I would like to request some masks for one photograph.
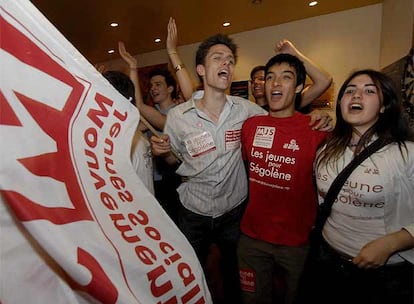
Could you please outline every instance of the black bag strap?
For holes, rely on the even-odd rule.
[[[331,212],[332,206],[340,191],[343,185],[355,168],[371,155],[389,143],[389,142],[383,139],[378,138],[353,159],[338,175],[332,183],[326,195],[323,203],[319,207],[317,220],[314,228],[317,232],[321,232],[325,223]]]

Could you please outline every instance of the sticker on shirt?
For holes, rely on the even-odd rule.
[[[299,146],[296,141],[295,139],[291,139],[289,143],[285,143],[283,146],[284,149],[292,150],[293,152],[299,150],[300,150]]]
[[[275,134],[275,127],[263,126],[257,126],[256,131],[253,142],[253,146],[255,147],[270,148],[273,146],[273,142]]]
[[[241,269],[239,270],[240,278],[240,282],[241,290],[247,292],[255,292],[256,290],[256,284],[255,273],[253,270],[247,269]]]
[[[191,157],[197,157],[208,153],[212,151],[216,150],[216,146],[214,142],[214,140],[210,132],[206,131],[202,133],[194,136],[184,141],[184,143],[188,152]]]
[[[241,129],[237,129],[239,130],[227,130],[225,133],[225,147],[226,151],[236,149],[240,147],[241,137]]]

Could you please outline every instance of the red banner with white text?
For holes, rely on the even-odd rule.
[[[132,138],[139,119],[139,112],[118,93],[44,17],[28,0],[3,0],[0,9],[0,78],[0,194],[0,303],[212,303],[201,267],[193,250],[185,238],[145,187],[133,169],[129,158]]]

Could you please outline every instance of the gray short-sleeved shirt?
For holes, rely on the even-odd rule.
[[[195,99],[200,98],[200,92],[196,92],[190,100],[171,109],[168,114],[164,132],[169,135],[173,148],[182,155],[184,161],[177,170],[178,174],[189,178],[177,188],[181,201],[185,207],[195,213],[207,216],[218,217],[240,204],[247,197],[248,184],[240,147],[240,137],[242,125],[247,118],[255,115],[266,114],[264,110],[255,104],[245,99],[234,96],[226,96],[227,100],[218,123],[214,123],[202,112],[195,107]]]

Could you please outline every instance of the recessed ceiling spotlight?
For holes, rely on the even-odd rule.
[[[160,38],[156,38],[154,41],[157,43],[161,42],[161,39]]]
[[[110,26],[113,27],[117,27],[120,25],[118,23],[114,22],[110,23]]]
[[[231,25],[230,22],[224,22],[223,25],[225,27],[227,27]]]
[[[111,49],[107,51],[109,52],[107,53],[111,54],[115,52],[115,50],[113,49]]]
[[[318,1],[311,1],[310,3],[309,1],[309,6],[311,6],[312,7],[317,5],[318,3]]]

